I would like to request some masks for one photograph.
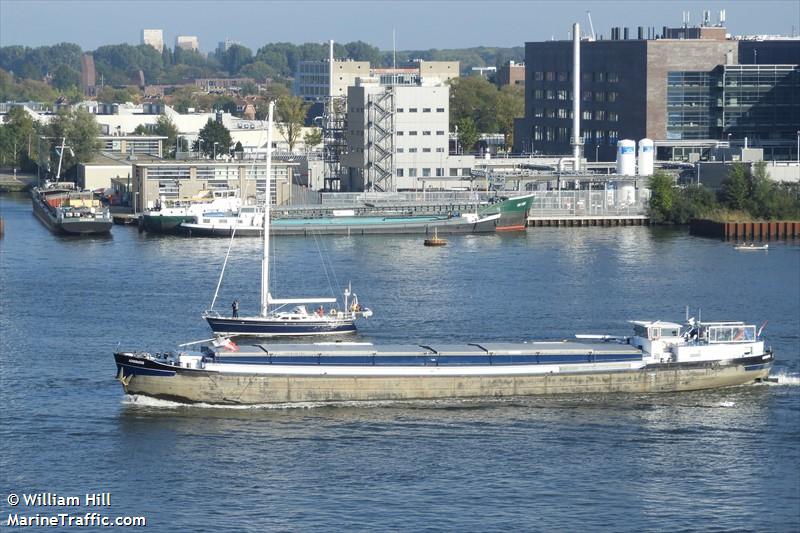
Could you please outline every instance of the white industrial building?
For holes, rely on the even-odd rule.
[[[175,45],[175,49],[179,49],[178,48],[189,51],[199,51],[199,40],[197,36],[181,36],[176,37]]]
[[[474,156],[451,156],[448,149],[449,135],[449,87],[442,82],[417,85],[381,85],[378,78],[358,79],[355,86],[348,88],[347,115],[345,136],[347,144],[347,151],[342,157],[342,166],[345,170],[341,190],[356,191],[365,190],[388,191],[456,188],[465,186],[463,179],[469,177],[474,161]]]

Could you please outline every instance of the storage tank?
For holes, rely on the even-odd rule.
[[[653,175],[654,169],[654,141],[648,138],[644,138],[639,141],[638,148],[638,174],[642,176],[649,176]]]
[[[636,144],[633,140],[627,139],[623,139],[618,142],[617,149],[616,172],[620,175],[635,176],[636,172],[636,156],[635,152],[636,148]]]

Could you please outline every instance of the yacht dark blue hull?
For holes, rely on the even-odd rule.
[[[212,317],[207,315],[206,320],[214,333],[224,335],[269,336],[297,336],[343,334],[356,332],[356,325],[350,320],[300,320],[296,321],[286,320],[276,320],[252,318]]]

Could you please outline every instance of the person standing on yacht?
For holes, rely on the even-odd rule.
[[[239,301],[236,299],[232,302],[231,306],[232,308],[232,317],[234,318],[238,318]]]

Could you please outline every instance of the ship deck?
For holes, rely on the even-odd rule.
[[[480,365],[640,361],[643,355],[642,351],[632,346],[613,343],[564,342],[491,343],[408,345],[375,345],[356,343],[305,344],[260,344],[240,347],[238,351],[216,351],[218,363],[245,364],[396,365]]]

